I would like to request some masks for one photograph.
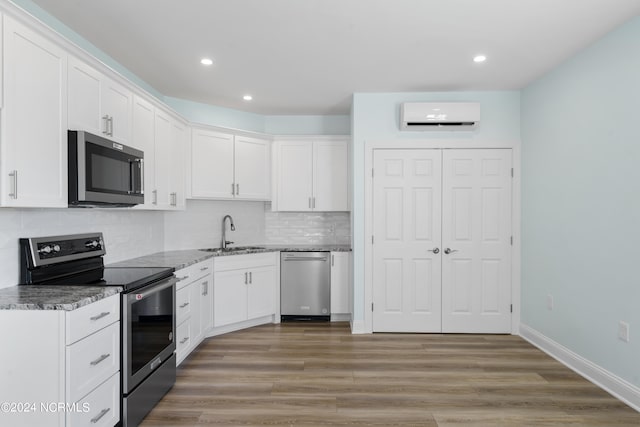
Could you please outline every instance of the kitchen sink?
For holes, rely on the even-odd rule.
[[[236,246],[238,247],[218,248],[212,248],[200,249],[201,251],[221,253],[230,253],[242,251],[257,250],[265,249],[265,247],[261,246]]]

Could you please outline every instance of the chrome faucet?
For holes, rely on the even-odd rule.
[[[235,226],[233,220],[233,219],[230,215],[226,215],[223,217],[222,224],[222,232],[221,247],[222,249],[226,249],[228,244],[232,244],[235,242],[231,241],[227,241],[226,238],[226,230],[225,223],[226,225],[226,220],[229,219],[230,223],[230,229],[231,231],[235,231]]]

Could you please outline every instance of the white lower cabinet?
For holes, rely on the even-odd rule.
[[[177,285],[176,296],[176,344],[177,366],[185,359],[206,336],[212,325],[213,315],[212,311],[213,301],[213,260],[209,259],[174,272],[179,281]]]
[[[9,403],[12,407],[2,413],[2,425],[38,427],[36,426],[115,426],[120,420],[120,295],[117,294],[73,311],[51,310],[0,310],[0,334],[3,338],[3,348],[12,350],[0,353],[0,401]]]
[[[350,304],[350,252],[331,252],[331,313],[343,315],[351,313]]]
[[[268,253],[216,257],[214,264],[214,315],[213,324],[215,328],[265,317],[278,315],[275,302],[278,294],[278,270],[277,263],[279,252],[270,252]]]

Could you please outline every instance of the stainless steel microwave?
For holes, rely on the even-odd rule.
[[[144,203],[144,152],[84,131],[68,130],[68,202],[71,207],[87,207],[112,206],[124,207]]]

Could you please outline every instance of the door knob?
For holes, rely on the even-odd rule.
[[[437,248],[435,248],[431,250],[428,251],[430,251],[434,253],[434,254],[438,254],[440,252],[439,248],[435,247]]]
[[[452,254],[450,253],[458,252],[458,250],[447,248],[444,250],[445,255],[446,254]]]

